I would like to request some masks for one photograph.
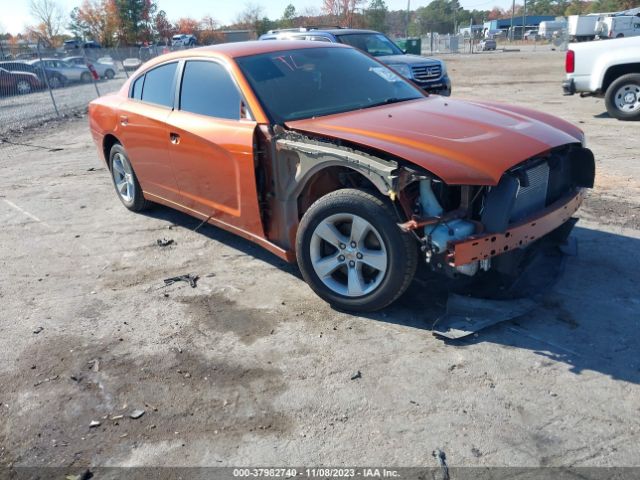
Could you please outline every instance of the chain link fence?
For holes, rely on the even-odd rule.
[[[102,48],[46,49],[39,45],[16,47],[2,45],[0,52],[0,155],[8,157],[30,146],[19,140],[24,132],[34,127],[50,123],[55,129],[55,121],[82,115],[86,112],[88,103],[99,96],[118,91],[131,73],[148,60],[158,55],[187,47],[171,47],[158,45],[120,48]]]
[[[421,37],[421,55],[446,54],[472,54],[488,51],[484,45],[486,40],[484,37],[478,36],[430,33]],[[563,51],[567,49],[569,39],[565,30],[549,38],[541,38],[537,36],[534,38],[522,40],[509,40],[506,34],[490,39],[495,41],[495,50],[500,51],[513,51],[517,50],[526,51],[530,51],[555,49]],[[493,45],[489,51],[493,51]]]

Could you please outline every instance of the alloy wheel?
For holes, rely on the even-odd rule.
[[[112,174],[116,188],[116,189],[123,200],[128,203],[132,202],[134,198],[135,185],[134,182],[133,172],[130,164],[126,157],[120,153],[116,153],[113,157],[112,166]]]
[[[313,269],[320,280],[333,292],[348,297],[362,297],[372,292],[383,282],[388,266],[388,254],[381,235],[368,221],[357,215],[345,213],[331,215],[320,222],[313,231],[310,247],[310,256]]]

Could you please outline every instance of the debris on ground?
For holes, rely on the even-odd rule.
[[[44,327],[40,326],[36,327],[33,331],[34,334],[38,334],[44,330]]]
[[[46,378],[35,383],[34,382],[34,387],[36,387],[44,383],[47,383],[58,379],[59,377],[59,375],[54,375],[56,376]]]
[[[196,288],[199,277],[196,275],[188,274],[186,275],[182,275],[164,279],[165,286],[168,286],[180,281],[189,283],[192,288]]]
[[[169,239],[164,238],[160,239],[157,239],[156,242],[157,246],[162,247],[166,247],[175,244],[175,242],[173,239]]]
[[[448,480],[450,479],[447,462],[446,461],[446,455],[444,451],[440,449],[436,449],[436,450],[432,452],[432,456],[436,458],[441,469],[441,476],[438,476],[439,480]]]
[[[138,419],[144,415],[145,411],[145,410],[140,409],[136,409],[130,413],[129,417],[133,419]]]
[[[116,421],[120,420],[124,418],[124,415],[120,415],[122,414],[119,415],[115,415],[111,417],[111,419],[112,421]]]
[[[101,425],[101,422],[96,420],[92,420],[89,425],[89,428],[93,428],[97,427]]]
[[[89,367],[89,369],[96,373],[99,372],[100,367],[100,363],[98,359],[91,359],[87,364]]]
[[[351,378],[351,380],[354,380],[362,378],[362,374],[361,371],[358,370],[356,374],[354,374]]]

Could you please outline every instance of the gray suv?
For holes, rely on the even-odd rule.
[[[338,28],[324,29],[310,27],[308,28],[273,30],[261,36],[259,40],[304,40],[342,43],[359,49],[373,56],[416,84],[425,91],[446,96],[451,94],[451,84],[444,62],[438,59],[419,56],[405,53],[392,41],[382,33],[370,30]]]

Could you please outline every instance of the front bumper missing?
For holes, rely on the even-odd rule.
[[[496,256],[517,248],[521,248],[551,232],[569,220],[573,214],[577,211],[583,200],[584,195],[582,190],[562,198],[549,206],[540,213],[514,225],[504,232],[474,235],[466,239],[450,243],[449,253],[447,257],[448,264],[453,267],[459,266]]]

